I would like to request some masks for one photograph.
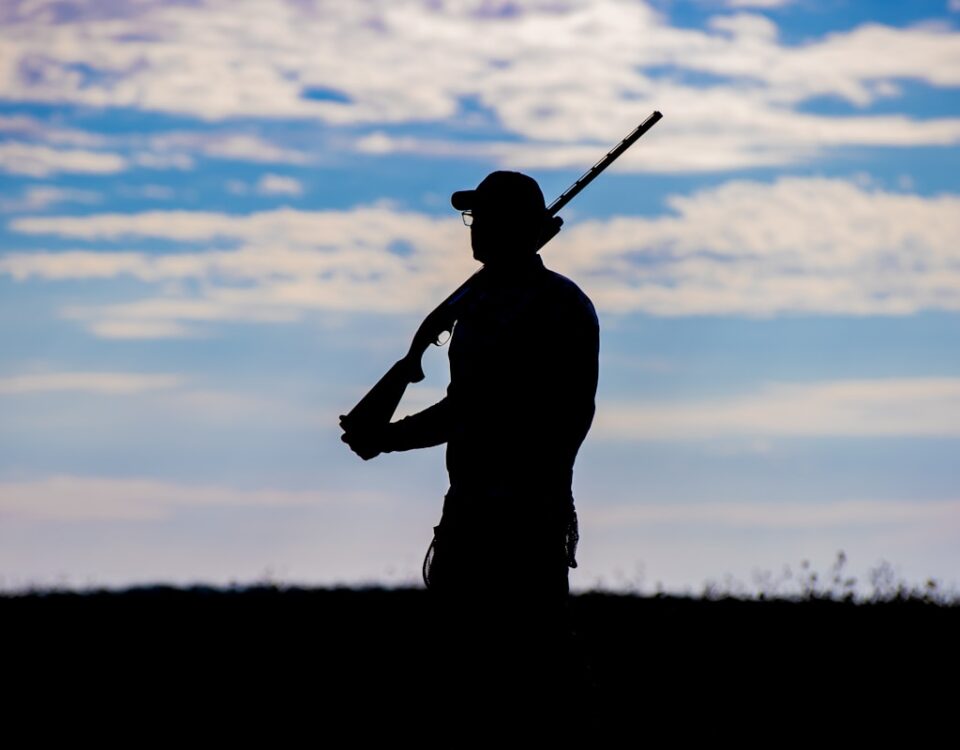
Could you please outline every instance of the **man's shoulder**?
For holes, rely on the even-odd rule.
[[[550,297],[572,311],[578,311],[594,321],[598,320],[594,305],[586,293],[570,278],[550,269],[544,267],[544,285]]]

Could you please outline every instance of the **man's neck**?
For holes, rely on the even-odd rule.
[[[501,260],[497,262],[489,262],[484,265],[485,276],[500,283],[521,282],[538,273],[544,268],[543,262],[538,253],[513,256],[509,261]]]

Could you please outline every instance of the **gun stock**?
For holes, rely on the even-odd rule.
[[[483,272],[481,268],[451,294],[424,319],[417,331],[406,355],[392,366],[388,371],[347,415],[341,417],[340,425],[346,431],[389,423],[408,385],[423,380],[422,355],[431,344],[439,345],[443,334],[451,334],[459,312],[459,303],[479,274]]]

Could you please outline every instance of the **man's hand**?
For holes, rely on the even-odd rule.
[[[341,440],[347,444],[354,452],[364,460],[368,460],[377,456],[384,450],[386,439],[386,428],[355,428],[351,431],[347,431],[341,436]],[[345,415],[340,415],[341,427]]]

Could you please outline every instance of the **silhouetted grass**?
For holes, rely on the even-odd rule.
[[[930,577],[921,584],[913,584],[897,576],[893,566],[888,561],[882,560],[867,572],[869,589],[845,570],[848,558],[841,549],[827,572],[822,575],[814,570],[808,560],[801,561],[796,571],[785,565],[779,574],[775,575],[769,571],[754,572],[752,589],[729,576],[724,582],[708,581],[703,588],[703,597],[709,599],[729,597],[799,601],[825,600],[864,603],[904,601],[916,601],[947,606],[960,605],[960,592],[953,588],[946,587],[938,580]]]

